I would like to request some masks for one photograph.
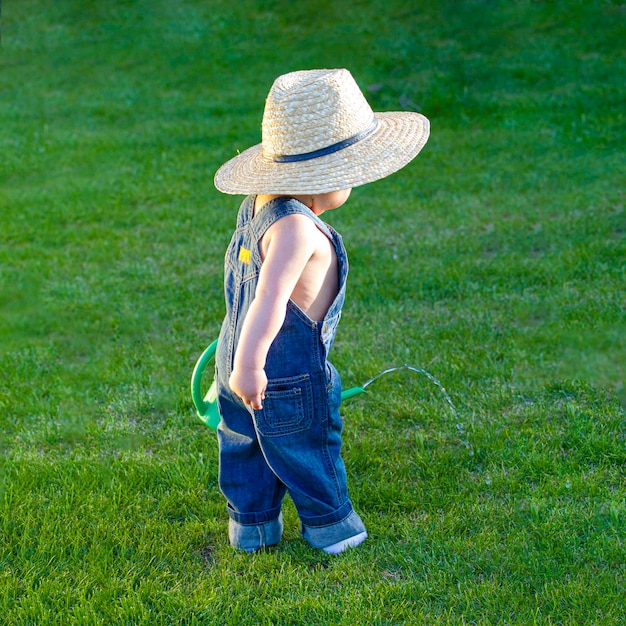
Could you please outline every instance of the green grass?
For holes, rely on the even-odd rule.
[[[620,2],[445,1],[321,2],[111,0],[103,2],[21,0],[3,6],[0,87],[0,622],[19,624],[623,624],[626,570],[625,277],[624,163],[625,159],[626,10]],[[223,196],[211,186],[215,169],[238,151],[259,140],[263,101],[275,76],[294,69],[343,66],[350,68],[375,110],[419,109],[432,121],[432,138],[416,161],[395,176],[354,191],[347,205],[327,218],[344,236],[351,262],[349,296],[332,358],[349,387],[392,365],[406,363],[425,368],[443,383],[457,410],[453,413],[438,388],[423,376],[400,371],[373,382],[370,393],[345,404],[345,456],[352,498],[371,536],[361,548],[334,559],[317,552],[300,539],[294,506],[285,501],[286,533],[280,547],[255,555],[236,554],[228,545],[226,511],[217,487],[217,445],[193,412],[187,385],[196,358],[217,334],[223,313],[221,262],[240,198]]]

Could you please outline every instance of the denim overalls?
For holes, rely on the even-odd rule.
[[[341,237],[303,204],[292,198],[282,197],[271,200],[254,215],[255,196],[248,196],[241,205],[236,228],[225,256],[225,292],[227,313],[221,329],[216,356],[216,377],[221,420],[217,430],[220,454],[220,487],[228,502],[230,540],[235,547],[249,551],[277,543],[282,533],[281,503],[286,491],[291,495],[300,516],[302,534],[313,547],[322,548],[351,537],[365,530],[348,497],[345,467],[340,455],[342,424],[339,412],[341,400],[341,384],[338,372],[326,359],[335,336],[345,295],[348,261]],[[262,261],[258,244],[269,227],[283,217],[291,214],[305,214],[333,242],[337,254],[339,273],[339,292],[323,321],[312,321],[292,300],[288,302],[285,321],[268,352],[265,369],[268,383],[262,410],[253,410],[230,390],[228,383],[243,322],[254,297]]]

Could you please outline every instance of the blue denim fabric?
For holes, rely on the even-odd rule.
[[[221,329],[216,356],[216,381],[221,420],[217,430],[220,449],[220,487],[227,500],[230,518],[229,531],[232,544],[242,549],[252,550],[257,536],[259,548],[267,544],[266,535],[275,543],[283,529],[279,520],[283,496],[288,492],[295,504],[302,524],[302,534],[313,546],[321,548],[343,540],[365,530],[348,497],[345,468],[340,454],[342,425],[339,409],[341,401],[341,382],[338,372],[326,359],[334,340],[344,301],[348,268],[347,256],[340,236],[296,199],[278,198],[269,202],[254,216],[254,196],[249,196],[241,205],[236,228],[227,251],[225,261],[225,290],[227,313]],[[258,243],[267,229],[278,220],[289,214],[305,214],[333,241],[337,255],[339,271],[339,293],[322,321],[311,320],[294,302],[289,301],[283,326],[269,349],[265,367],[268,383],[262,410],[255,411],[245,405],[230,389],[228,383],[242,324],[253,299],[262,262]]]

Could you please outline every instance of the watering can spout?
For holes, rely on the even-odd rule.
[[[341,397],[342,401],[347,400],[353,397],[366,393],[366,389],[357,386],[346,390],[342,391]]]
[[[217,393],[215,380],[213,380],[207,393],[203,395],[202,388],[202,377],[209,363],[214,357],[217,347],[217,339],[207,347],[198,360],[194,368],[191,379],[191,395],[198,417],[208,426],[213,429],[217,429],[220,419],[217,400]],[[342,392],[341,397],[343,401],[367,392],[363,387],[353,387]]]

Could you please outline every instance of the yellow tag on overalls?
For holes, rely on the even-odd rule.
[[[251,252],[247,249],[240,245],[240,249],[238,258],[242,263],[246,264],[250,264],[251,256]]]

